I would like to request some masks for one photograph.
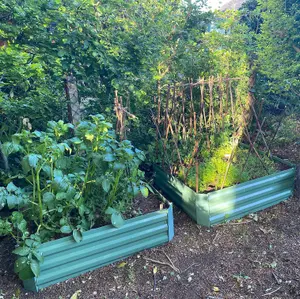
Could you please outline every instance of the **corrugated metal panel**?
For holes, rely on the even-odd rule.
[[[139,251],[166,243],[173,238],[174,234],[173,218],[172,213],[172,205],[167,209],[126,220],[124,225],[120,228],[115,228],[110,225],[88,231],[83,233],[83,241],[79,243],[75,242],[72,237],[67,237],[45,243],[40,246],[39,250],[45,258],[45,262],[41,264],[41,273],[39,277],[30,280],[24,281],[24,287],[30,290],[37,291],[48,286],[65,280],[125,258]]]
[[[240,218],[248,214],[253,213],[274,205],[289,198],[293,193],[295,171],[293,168],[288,170],[283,171],[267,176],[234,186],[213,192],[208,195],[210,224],[213,225],[228,220]]]
[[[162,191],[165,196],[179,207],[183,209],[191,218],[197,221],[197,216],[195,203],[196,197],[196,193],[191,189],[178,180],[172,176],[168,175],[159,168],[155,167],[155,175],[154,184]]]
[[[206,194],[198,194],[175,178],[167,175],[159,168],[155,168],[156,175],[155,178],[155,183],[170,200],[180,207],[200,225],[209,226],[221,223],[225,221],[240,218],[248,214],[253,213],[274,205],[289,198],[293,194],[294,185],[295,169],[293,168],[270,175],[216,191]]]

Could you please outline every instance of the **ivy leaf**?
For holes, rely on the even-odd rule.
[[[34,259],[32,259],[30,263],[30,268],[33,273],[35,277],[38,277],[40,273],[40,265],[38,261]]]
[[[114,212],[111,216],[111,222],[113,226],[117,228],[121,227],[124,223],[124,220],[122,216],[119,212]]]
[[[20,256],[27,256],[30,252],[30,248],[25,246],[21,247],[19,247],[14,250],[13,253]]]
[[[73,236],[74,240],[78,243],[82,241],[83,236],[81,231],[77,229],[74,229],[73,232]]]
[[[72,231],[71,227],[69,225],[65,225],[61,227],[60,230],[62,233],[67,234],[71,233]]]
[[[109,180],[108,179],[104,179],[102,182],[102,187],[103,189],[107,194],[110,190],[111,184]]]

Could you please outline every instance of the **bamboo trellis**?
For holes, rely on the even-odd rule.
[[[254,77],[250,77],[249,81],[245,78],[214,77],[212,76],[207,79],[201,78],[195,83],[191,80],[187,83],[170,83],[162,87],[158,83],[158,93],[153,99],[155,109],[152,113],[152,117],[156,130],[156,160],[160,161],[161,166],[172,174],[176,173],[179,167],[185,170],[185,177],[186,179],[191,168],[196,166],[196,173],[198,173],[198,168],[203,158],[201,155],[201,148],[205,147],[209,150],[213,145],[212,140],[226,132],[233,143],[223,183],[224,185],[229,168],[233,160],[240,139],[244,136],[250,145],[249,153],[253,150],[264,166],[262,159],[254,147],[257,137],[253,140],[247,127],[251,117],[255,118],[259,134],[263,139],[267,150],[268,146],[262,134],[262,125],[256,112],[254,106],[254,98],[252,93],[248,90],[249,86],[252,87],[254,83]],[[196,189],[199,183],[196,182]],[[198,180],[198,174],[195,179]]]

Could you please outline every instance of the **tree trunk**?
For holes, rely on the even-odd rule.
[[[79,123],[81,119],[81,112],[79,99],[77,86],[75,77],[72,75],[70,75],[66,77],[65,84],[65,90],[66,96],[68,103],[68,121],[73,124],[75,125]]]

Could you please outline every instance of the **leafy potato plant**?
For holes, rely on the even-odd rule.
[[[20,166],[8,185],[0,188],[0,210],[4,208],[11,211],[8,217],[0,219],[0,235],[11,235],[16,239],[19,246],[13,252],[18,255],[15,265],[15,270],[23,280],[39,275],[40,263],[44,260],[38,251],[38,246],[42,243],[65,234],[71,234],[76,242],[80,242],[83,236],[82,232],[90,229],[104,222],[108,214],[111,218],[111,223],[116,227],[120,227],[124,221],[121,213],[116,208],[124,201],[130,204],[130,200],[140,193],[147,197],[148,191],[147,185],[143,180],[143,173],[139,169],[139,165],[144,159],[144,153],[134,148],[128,140],[118,141],[110,123],[106,122],[102,115],[91,116],[91,121],[82,121],[75,129],[73,125],[61,122],[50,121],[46,132],[36,131],[32,132],[25,130],[18,134],[13,135],[11,141],[3,144],[3,150],[7,156],[11,155],[18,161]]]

